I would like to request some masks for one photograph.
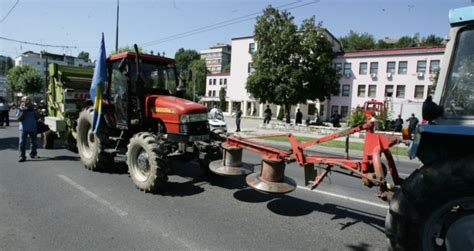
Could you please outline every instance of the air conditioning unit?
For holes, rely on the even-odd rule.
[[[377,78],[377,74],[375,73],[371,73],[371,78],[373,79]]]
[[[346,73],[345,76],[346,78],[350,78],[351,76],[351,74],[350,73]]]
[[[423,78],[424,76],[424,72],[418,72],[417,75],[419,78]]]
[[[387,74],[387,78],[392,78],[392,73],[390,72],[388,73]]]

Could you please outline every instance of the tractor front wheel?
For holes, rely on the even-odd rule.
[[[386,233],[390,250],[474,250],[474,156],[468,156],[458,159],[434,164],[430,166],[425,166],[416,171],[405,180],[400,190],[396,191],[390,205],[386,220]]]
[[[113,161],[113,155],[105,151],[108,140],[108,134],[106,128],[101,128],[95,135],[92,130],[93,116],[93,109],[89,108],[82,111],[79,115],[77,123],[77,149],[81,159],[86,169],[93,170],[93,171],[110,165]]]
[[[145,132],[135,134],[131,139],[127,147],[127,164],[129,169],[129,173],[136,186],[141,190],[147,192],[157,192],[165,185],[168,179],[166,172],[166,163],[163,158],[165,150],[163,145],[155,134]]]

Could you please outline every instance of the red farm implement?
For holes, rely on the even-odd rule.
[[[388,148],[402,141],[399,138],[375,133],[371,124],[366,124],[341,131],[324,137],[301,143],[291,134],[276,134],[244,138],[234,136],[228,137],[226,142],[222,144],[223,154],[223,159],[211,162],[210,169],[218,175],[243,175],[248,174],[246,181],[249,186],[261,192],[278,194],[292,192],[296,187],[296,183],[290,178],[284,176],[285,165],[296,161],[299,166],[304,168],[306,184],[312,189],[316,188],[330,171],[339,172],[341,171],[332,169],[336,167],[349,170],[352,176],[360,177],[367,187],[378,186],[378,196],[385,200],[391,197],[393,185],[400,185],[402,181],[399,176],[392,156]],[[365,141],[362,159],[352,159],[347,155],[343,157],[336,157],[313,154],[305,154],[304,150],[310,146],[353,134],[362,131],[366,132]],[[246,168],[247,164],[242,161],[242,153],[243,149],[262,155],[262,163],[260,173],[252,173]],[[257,139],[287,136],[291,145],[290,150],[284,150],[253,141],[251,139]],[[380,157],[383,153],[394,184],[390,184],[386,179],[387,169]],[[346,150],[348,142],[346,140]]]

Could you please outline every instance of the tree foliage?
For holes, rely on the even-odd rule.
[[[205,94],[206,84],[207,68],[206,63],[204,60],[197,59],[197,60],[192,61],[190,65],[191,74],[191,78],[189,82],[189,88],[187,88],[187,89],[189,96],[193,97],[193,95],[200,96],[201,96]]]
[[[14,92],[20,92],[30,94],[36,93],[42,90],[44,81],[43,75],[36,69],[29,65],[24,64],[15,67],[9,70],[7,74],[7,84],[10,90]]]
[[[375,42],[375,40],[373,36],[367,33],[358,33],[351,30],[348,35],[344,36],[339,39],[342,44],[344,50],[350,51],[353,50],[378,49],[404,48],[421,47],[429,47],[438,46],[442,45],[443,39],[435,35],[431,34],[426,37],[420,37],[419,33],[414,34],[416,35],[410,36],[406,35],[399,38],[397,42],[393,43],[387,43],[384,39],[380,39]]]
[[[188,88],[187,84],[192,81],[191,67],[191,63],[195,60],[199,60],[200,58],[199,54],[196,50],[180,48],[175,54],[176,68],[177,69],[179,78],[183,85],[187,86]]]
[[[221,111],[225,111],[226,109],[226,103],[227,105],[226,98],[226,89],[223,87],[221,87],[219,91],[219,107]]]
[[[13,69],[14,64],[13,59],[11,57],[1,56],[0,54],[0,75],[5,75],[12,67]]]
[[[255,27],[255,40],[258,46],[258,50],[254,52],[252,58],[255,71],[248,76],[246,87],[248,92],[263,103],[268,102],[284,106],[286,112],[290,112],[290,107],[299,103],[304,103],[308,100],[323,99],[331,94],[337,94],[339,85],[337,72],[332,66],[335,55],[325,33],[325,29],[319,24],[315,24],[314,17],[304,20],[299,29],[294,23],[294,17],[288,12],[278,10],[270,6],[263,11],[263,15],[258,17]]]
[[[366,32],[367,33],[358,33],[352,30],[351,30],[348,35],[345,36],[340,38],[340,42],[341,42],[344,49],[345,50],[362,50],[371,49],[375,48],[376,43],[374,37]]]
[[[82,59],[87,62],[91,61],[90,60],[90,56],[89,52],[82,51],[78,54],[77,58]]]

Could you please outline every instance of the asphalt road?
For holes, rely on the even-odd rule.
[[[39,149],[40,159],[18,163],[17,138],[18,132],[17,123],[13,122],[10,127],[0,129],[0,245],[3,250],[81,250],[88,249],[99,250],[164,249],[254,250],[385,250],[384,220],[387,204],[375,197],[375,190],[364,187],[360,180],[336,174],[331,175],[316,191],[309,191],[303,187],[283,196],[273,196],[262,194],[248,188],[243,177],[223,177],[204,174],[195,163],[176,163],[166,190],[158,194],[150,194],[136,190],[123,163],[111,163],[110,169],[102,172],[92,172],[83,168],[78,155],[65,149],[46,150]],[[285,172],[303,186],[303,169],[290,165]],[[399,161],[401,173],[409,173],[419,165],[414,162]],[[246,152],[244,159],[258,169],[259,157]]]

